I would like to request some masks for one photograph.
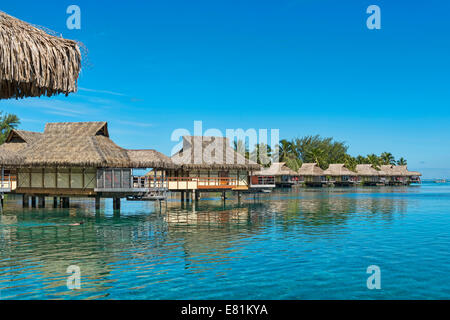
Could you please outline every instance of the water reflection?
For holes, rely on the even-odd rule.
[[[114,215],[107,203],[101,213],[93,211],[93,200],[80,200],[72,203],[72,209],[21,209],[19,199],[8,199],[5,214],[1,216],[0,231],[0,289],[4,298],[127,298],[130,290],[147,293],[144,297],[154,297],[149,293],[150,287],[180,281],[186,286],[190,276],[208,277],[209,272],[214,271],[216,276],[232,275],[231,266],[238,261],[247,260],[249,247],[272,243],[274,239],[299,239],[300,243],[314,242],[326,238],[338,238],[352,232],[349,223],[363,223],[369,221],[382,221],[390,223],[406,214],[409,207],[419,200],[401,196],[405,189],[350,189],[283,191],[270,195],[265,195],[256,201],[250,197],[239,203],[231,199],[224,204],[219,200],[204,201],[186,204],[174,201],[168,203],[168,209],[160,211],[154,203],[124,204],[121,216]],[[66,270],[69,265],[79,265],[82,271],[82,290],[69,292],[66,287]],[[70,226],[69,224],[82,220],[86,222],[81,226]]]

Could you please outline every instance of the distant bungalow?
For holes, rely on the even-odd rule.
[[[299,170],[298,171],[299,178],[299,182],[302,183],[307,186],[322,186],[327,183],[326,176],[323,169],[320,168],[317,164],[318,163],[303,163]]]
[[[184,136],[181,149],[170,158],[177,167],[168,171],[169,181],[168,189],[173,192],[180,192],[183,202],[185,195],[188,201],[191,198],[198,199],[200,192],[222,192],[225,198],[225,191],[236,191],[240,197],[240,192],[253,191],[259,191],[263,188],[269,188],[274,187],[266,183],[259,185],[258,183],[254,184],[250,181],[253,171],[260,170],[260,165],[246,158],[231,147],[229,139],[223,137],[201,136]]]
[[[259,179],[260,182],[264,177],[267,179],[273,178],[274,184],[278,187],[290,187],[294,184],[298,184],[298,178],[299,174],[293,170],[286,166],[285,162],[276,162],[271,164],[270,168],[264,168],[254,173],[253,177],[252,177],[255,182]]]
[[[372,164],[358,164],[356,167],[356,173],[358,177],[358,182],[359,184],[372,186],[379,185],[383,185],[385,181],[385,179],[386,173],[383,171],[375,169]]]
[[[357,181],[357,174],[346,167],[345,164],[330,164],[328,168],[324,172],[325,176],[327,176],[327,183],[338,186],[345,186],[354,185]]]

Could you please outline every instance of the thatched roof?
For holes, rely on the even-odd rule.
[[[352,176],[356,175],[356,173],[348,169],[345,165],[346,164],[330,164],[328,168],[324,172],[325,175],[334,176]]]
[[[0,147],[0,151],[12,149],[14,144],[24,144],[16,153],[16,164],[19,165],[37,167],[43,166],[78,167],[114,167],[137,168],[148,168],[152,167],[161,168],[173,168],[174,166],[170,158],[154,150],[130,150],[124,149],[116,145],[109,137],[107,126],[107,122],[79,122],[75,123],[52,123],[46,125],[44,133],[40,134],[28,134],[28,141],[24,142],[10,140]],[[7,164],[11,164],[11,154]]]
[[[380,176],[380,171],[376,169],[370,164],[357,164],[356,167],[356,172],[358,176]],[[383,173],[382,171],[381,174]]]
[[[318,163],[303,163],[301,167],[299,168],[298,173],[299,175],[304,176],[324,176],[324,170],[321,169],[317,164]]]
[[[184,169],[200,169],[223,170],[258,170],[262,167],[260,165],[246,158],[237,152],[230,146],[229,139],[222,137],[200,136],[183,136],[183,146],[181,150],[174,154],[171,158],[175,164],[179,165]]]
[[[9,15],[0,11],[0,99],[18,98],[56,95],[62,93],[67,95],[77,91],[77,81],[81,67],[81,54],[76,42],[74,41],[52,36],[43,31]]]
[[[387,176],[419,176],[423,175],[419,172],[413,171],[408,171],[407,166],[405,165],[396,165],[398,166],[392,165],[383,165],[382,164],[381,169],[385,174]]]
[[[271,176],[298,176],[298,173],[286,166],[284,162],[280,162],[282,163],[272,163],[270,167],[268,168],[264,168],[260,171],[254,172],[254,175]]]

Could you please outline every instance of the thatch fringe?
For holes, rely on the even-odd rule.
[[[62,93],[66,95],[77,90],[77,81],[81,67],[81,54],[77,42],[52,36],[29,24],[0,11],[0,99],[18,98],[44,96],[48,97]]]

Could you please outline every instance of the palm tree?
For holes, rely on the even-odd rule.
[[[356,158],[353,157],[347,154],[344,161],[346,167],[350,170],[355,171],[356,169],[356,165],[358,164]]]
[[[383,165],[395,165],[396,163],[394,156],[391,153],[387,152],[383,152],[380,157],[381,161]]]
[[[250,159],[256,159],[257,164],[261,164],[264,166],[270,166],[271,162],[271,148],[268,144],[260,143],[255,145],[255,149],[250,153]]]
[[[397,161],[397,165],[407,165],[407,160],[402,157]]]
[[[359,155],[355,158],[357,164],[368,164],[369,162],[367,158],[363,156]]]
[[[3,111],[0,111],[0,144],[3,144],[11,130],[17,128],[17,127],[20,123],[19,119],[16,115],[12,114],[6,114],[8,113],[3,114]]]
[[[374,168],[378,168],[381,163],[381,160],[377,155],[373,154],[369,154],[367,157],[368,163],[372,165]]]
[[[279,146],[279,156],[280,162],[286,161],[287,158],[291,158],[293,155],[293,145],[292,143],[285,139],[284,139],[280,141]]]

